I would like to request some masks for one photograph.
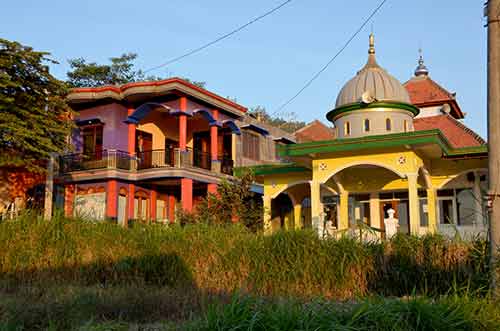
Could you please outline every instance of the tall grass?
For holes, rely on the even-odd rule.
[[[364,330],[376,331],[397,330],[498,330],[500,326],[500,309],[489,301],[465,298],[445,298],[437,300],[432,300],[421,298],[412,298],[403,300],[391,299],[371,299],[356,303],[340,303],[323,302],[301,303],[288,300],[275,302],[269,302],[259,299],[242,297],[234,299],[230,304],[211,306],[207,313],[198,321],[190,325],[190,329],[203,331],[244,330],[260,331],[269,330],[284,330],[288,331],[299,330],[347,330],[351,331]]]
[[[451,240],[438,236],[417,237],[399,236],[387,243],[362,243],[346,238],[338,240],[319,240],[314,233],[307,231],[280,232],[271,236],[264,236],[250,232],[241,226],[209,226],[201,224],[182,227],[174,226],[168,228],[160,225],[138,226],[125,229],[110,223],[95,223],[58,216],[48,222],[35,215],[26,214],[18,219],[0,224],[0,280],[4,287],[23,285],[65,284],[110,286],[115,285],[151,285],[230,293],[236,290],[258,295],[272,296],[321,297],[342,299],[368,295],[401,296],[415,294],[439,295],[448,293],[451,289],[475,292],[486,289],[488,284],[487,249],[485,241],[465,242]]]

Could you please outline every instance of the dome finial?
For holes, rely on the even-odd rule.
[[[373,32],[371,32],[369,38],[369,49],[368,53],[371,54],[375,54],[375,47],[374,42],[375,44],[374,36]]]
[[[429,72],[427,68],[424,63],[422,52],[422,50],[420,47],[419,52],[419,56],[418,65],[415,71],[415,76],[428,76]]]

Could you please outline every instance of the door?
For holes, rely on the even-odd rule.
[[[151,168],[152,162],[152,153],[153,145],[152,134],[142,131],[136,129],[136,154],[139,160],[139,169]]]
[[[164,161],[166,165],[174,166],[175,154],[175,149],[179,147],[179,145],[178,141],[166,138],[165,141],[165,159]]]

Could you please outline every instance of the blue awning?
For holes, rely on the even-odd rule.
[[[245,125],[240,128],[245,129],[246,129],[254,131],[261,134],[265,136],[269,135],[269,131],[268,131],[262,127],[258,126],[254,124],[247,124]]]

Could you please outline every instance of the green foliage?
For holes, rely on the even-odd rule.
[[[255,193],[251,192],[251,186],[254,181],[253,175],[247,171],[242,174],[237,180],[237,184],[224,180],[218,185],[216,194],[210,194],[198,204],[194,214],[189,219],[188,215],[183,215],[183,221],[180,223],[203,223],[213,225],[231,224],[236,220],[255,232],[262,228],[262,204],[256,199],[259,199]]]
[[[49,58],[50,53],[37,51],[16,42],[0,39],[0,167],[10,166],[21,167],[26,167],[30,170],[40,170],[40,159],[47,159],[52,152],[61,153],[68,147],[66,141],[73,124],[70,120],[71,110],[66,104],[64,99],[66,92],[65,84],[51,75],[47,63],[57,63]]]
[[[488,287],[487,247],[484,241],[468,243],[450,240],[438,236],[418,237],[400,236],[387,243],[363,243],[348,238],[320,240],[312,231],[287,231],[268,236],[253,233],[239,223],[229,226],[208,225],[204,223],[182,226],[146,225],[138,224],[128,229],[109,223],[94,223],[60,217],[47,222],[38,217],[27,215],[15,221],[7,221],[0,224],[0,278],[21,284],[62,282],[82,285],[143,285],[193,287],[199,289],[210,289],[227,293],[236,290],[243,290],[257,295],[274,296],[288,295],[307,298],[318,296],[341,299],[367,295],[403,296],[415,293],[434,296],[456,292],[485,293]]]
[[[104,85],[119,85],[137,81],[150,80],[158,80],[159,78],[155,76],[150,76],[146,77],[142,70],[135,70],[133,61],[137,59],[137,54],[133,53],[127,53],[117,57],[110,57],[110,64],[101,65],[94,62],[89,63],[83,58],[72,59],[68,60],[71,70],[67,72],[68,80],[68,84],[72,87],[96,87]]]
[[[235,297],[230,304],[212,306],[197,323],[191,325],[190,330],[252,330],[256,331],[265,330],[350,330],[355,331],[368,330],[372,331],[399,330],[498,330],[500,326],[500,309],[492,302],[485,300],[470,300],[466,298],[441,298],[436,301],[423,298],[412,298],[403,300],[391,299],[372,299],[357,303],[331,303],[318,301],[306,304],[290,300],[274,302],[244,297]]]
[[[249,114],[253,115],[260,119],[263,122],[268,124],[279,128],[289,133],[293,133],[306,125],[306,123],[302,121],[297,121],[296,118],[297,117],[295,113],[288,114],[289,120],[279,116],[275,117],[267,113],[266,107],[258,106],[249,110]]]
[[[153,81],[163,79],[153,75],[147,75],[141,70],[136,70],[134,62],[138,56],[136,53],[125,53],[118,57],[110,57],[110,64],[98,64],[95,62],[88,62],[83,58],[68,59],[71,69],[67,73],[68,78],[67,83],[72,87],[97,87],[105,85],[120,85],[133,82],[142,81]],[[193,81],[187,78],[182,79],[201,88],[205,88],[206,83],[201,81]]]

